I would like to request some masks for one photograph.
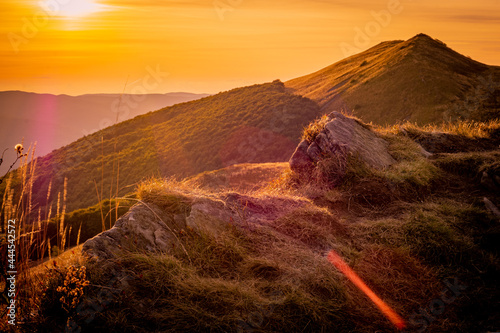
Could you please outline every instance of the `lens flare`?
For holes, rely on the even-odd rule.
[[[362,280],[347,264],[333,249],[327,254],[327,259],[340,271],[356,286],[367,295],[380,310],[392,323],[397,329],[402,330],[406,325],[403,319],[388,305],[373,292]]]

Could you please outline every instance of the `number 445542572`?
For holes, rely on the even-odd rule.
[[[9,269],[11,270],[15,270],[15,254],[16,250],[15,248],[16,230],[15,225],[16,221],[14,220],[9,220],[8,223],[8,232],[7,230],[8,236],[7,234],[8,240],[8,257]]]

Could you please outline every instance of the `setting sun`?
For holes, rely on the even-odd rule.
[[[76,18],[86,16],[101,10],[103,6],[99,4],[92,0],[72,0],[65,4],[60,4],[58,15],[62,17],[69,18]]]

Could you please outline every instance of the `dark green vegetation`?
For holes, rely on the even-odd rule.
[[[477,62],[450,49],[444,43],[421,34],[406,41],[396,41],[384,42],[368,50],[340,61],[317,72],[286,82],[286,86],[292,88],[296,93],[314,100],[322,107],[323,114],[343,109],[367,122],[371,122],[381,125],[388,125],[406,121],[416,122],[420,125],[431,123],[462,119],[485,121],[498,118],[500,110],[500,67],[487,65]]]
[[[187,252],[175,246],[168,254],[124,253],[121,259],[98,264],[86,263],[91,284],[85,291],[86,302],[107,306],[93,315],[89,321],[73,312],[68,315],[86,331],[133,332],[227,331],[282,332],[391,332],[396,331],[371,302],[326,260],[326,253],[331,249],[337,251],[371,288],[407,321],[407,332],[484,332],[497,329],[500,322],[499,294],[497,283],[500,276],[498,219],[485,208],[482,198],[486,196],[497,206],[500,202],[500,193],[481,186],[478,171],[494,168],[499,152],[438,154],[430,158],[423,157],[418,146],[408,136],[409,127],[403,131],[379,130],[379,134],[389,141],[391,154],[398,162],[385,171],[373,170],[351,158],[343,185],[332,189],[326,175],[311,183],[286,170],[281,177],[253,195],[264,200],[283,198],[307,199],[312,204],[300,207],[266,225],[239,227],[228,221],[226,229],[216,235],[185,229],[176,232]],[[137,196],[147,203],[157,205],[170,214],[188,214],[195,198],[211,193],[190,189],[189,183],[157,180],[139,186]],[[57,267],[52,269],[41,311],[31,327],[63,329],[68,314],[62,311],[55,288],[62,284],[66,268]],[[329,173],[331,160],[324,160],[320,172]],[[228,169],[224,173],[242,173],[245,169]],[[206,176],[202,185],[207,189],[213,188]],[[128,281],[125,287],[120,281],[124,278]]]

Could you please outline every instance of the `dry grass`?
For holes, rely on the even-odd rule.
[[[31,317],[36,310],[35,299],[40,293],[40,279],[30,273],[30,262],[33,257],[38,255],[38,259],[42,258],[44,253],[50,248],[47,239],[42,239],[46,234],[41,223],[39,210],[37,216],[33,206],[32,195],[36,171],[36,163],[34,163],[35,145],[24,155],[21,148],[17,153],[17,160],[20,160],[20,167],[9,174],[4,195],[4,201],[1,208],[1,219],[2,230],[5,234],[1,236],[2,241],[0,248],[1,267],[2,273],[3,296],[2,301],[10,300],[4,279],[8,276],[6,271],[17,271],[16,278],[16,323]],[[15,220],[15,243],[8,243],[6,237],[9,220]],[[7,261],[7,248],[11,249],[14,244],[15,261]],[[63,227],[57,235],[61,238],[57,245],[64,246],[65,231]],[[0,329],[7,331],[13,328],[3,319],[0,323]],[[20,193],[14,193],[13,186],[14,181],[20,184]],[[8,310],[6,305],[1,312],[1,316],[5,319]],[[64,227],[64,219],[60,218],[60,224]]]
[[[2,237],[0,242],[2,278],[0,282],[2,297],[2,302],[8,300],[6,284],[4,279],[7,275],[6,271],[13,270],[17,271],[16,280],[16,320],[17,326],[8,325],[6,321],[0,322],[0,331],[21,332],[28,330],[35,317],[37,321],[45,321],[40,315],[44,310],[41,305],[46,306],[47,296],[46,292],[48,285],[57,286],[61,284],[55,281],[65,274],[68,267],[74,265],[80,266],[85,262],[80,254],[81,250],[80,241],[81,228],[83,221],[79,222],[79,228],[74,228],[65,220],[68,215],[66,211],[68,187],[66,177],[63,182],[62,191],[53,196],[51,182],[48,187],[46,202],[48,208],[43,216],[41,208],[36,206],[33,201],[33,190],[37,174],[37,161],[34,157],[35,153],[35,147],[31,147],[26,154],[17,154],[21,164],[18,169],[8,174],[1,210],[1,231],[7,233],[8,220],[15,220],[16,237],[15,246],[16,255],[15,268],[7,267],[7,248],[10,243],[6,243],[6,237]],[[72,234],[76,235],[76,241],[71,243]],[[1,314],[4,319],[6,314],[5,306]],[[55,293],[50,297],[50,302],[54,302]],[[15,188],[21,190],[16,194]],[[53,227],[53,232],[49,231]]]
[[[183,182],[186,187],[193,188],[202,188],[206,190],[214,192],[235,191],[242,193],[251,193],[258,192],[281,173],[289,167],[286,161],[281,163],[249,163],[233,165],[225,168],[213,171],[208,171],[187,179]]]
[[[328,115],[323,115],[323,116],[317,119],[312,122],[306,127],[304,129],[302,133],[302,140],[305,140],[310,143],[313,142],[316,137],[324,128],[326,124],[329,120]]]
[[[494,249],[495,236],[494,221],[480,203],[469,201],[473,186],[463,179],[462,192],[449,197],[444,179],[447,170],[427,159],[420,153],[419,147],[408,138],[387,131],[381,135],[389,141],[389,150],[398,163],[385,171],[372,170],[353,158],[346,161],[345,183],[332,189],[330,178],[317,178],[317,183],[305,182],[287,168],[267,187],[246,195],[210,189],[211,177],[204,177],[205,186],[192,188],[192,180],[152,179],[139,184],[136,195],[140,200],[158,205],[168,213],[189,215],[194,201],[210,198],[228,205],[235,205],[235,197],[247,202],[242,212],[242,220],[252,211],[277,217],[262,225],[228,223],[217,234],[187,229],[178,236],[184,248],[177,247],[162,256],[130,251],[119,259],[96,264],[70,255],[67,260],[35,271],[46,275],[45,293],[36,318],[24,327],[47,331],[54,328],[63,329],[69,317],[85,331],[131,332],[224,331],[279,331],[392,332],[394,328],[369,300],[326,260],[325,253],[334,248],[373,290],[409,322],[409,331],[417,331],[420,326],[410,320],[413,314],[440,296],[446,280],[456,278],[467,284],[467,291],[429,325],[429,331],[471,331],[480,326],[483,331],[494,329],[495,308],[489,306],[497,300],[495,273],[499,266],[498,254]],[[93,312],[92,321],[88,317],[68,314],[63,309],[56,292],[68,265],[87,266],[91,285],[86,289],[84,304],[92,304],[101,310]],[[235,170],[245,182],[256,169],[246,167]],[[492,321],[481,321],[483,313],[491,316]],[[329,170],[326,160],[322,173]]]
[[[378,129],[383,132],[388,132],[396,134],[400,133],[402,130],[407,131],[413,131],[435,133],[446,133],[458,135],[469,138],[490,138],[492,132],[500,129],[500,119],[494,119],[486,122],[468,121],[454,121],[444,122],[437,124],[428,124],[424,126],[420,126],[415,123],[407,122],[400,125],[395,125]]]

